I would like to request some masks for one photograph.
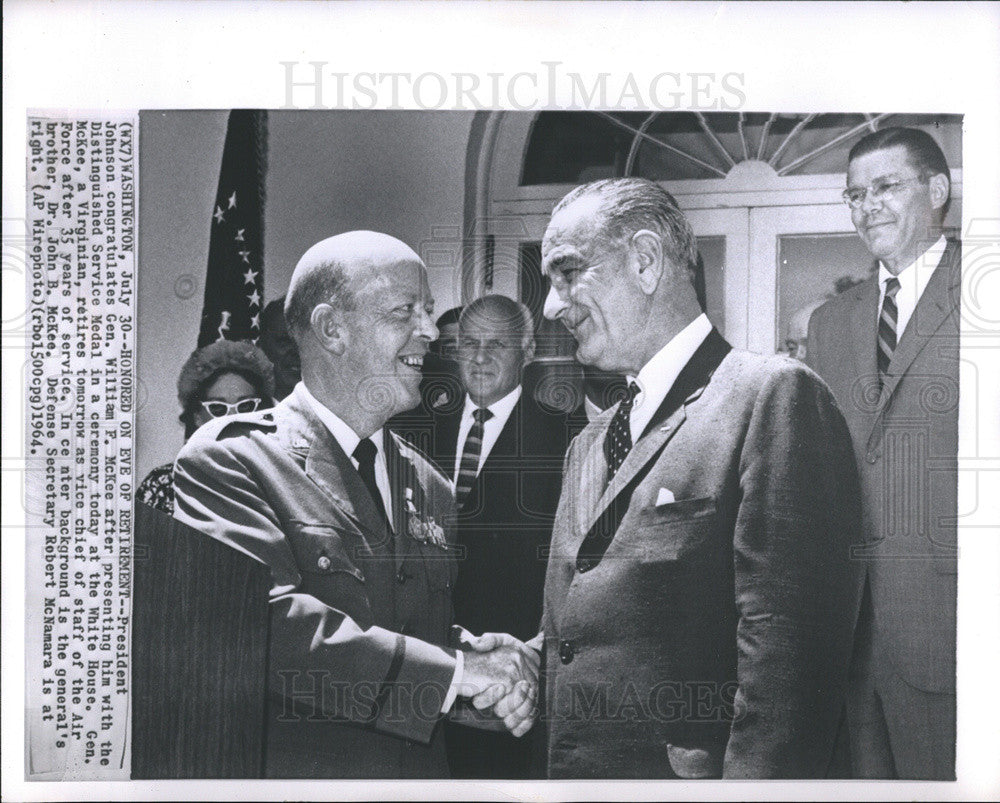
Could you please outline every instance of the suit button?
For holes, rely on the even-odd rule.
[[[869,452],[866,456],[866,462],[873,465],[877,462],[879,455],[875,452]]]
[[[328,556],[323,555],[318,558],[317,565],[320,570],[325,571],[330,568],[331,562]]]
[[[573,660],[575,653],[574,647],[571,641],[567,640],[561,640],[559,646],[559,653],[560,659],[563,664],[568,664]]]
[[[396,576],[397,581],[400,585],[405,584],[408,577],[407,573],[401,568],[400,568]]]
[[[592,559],[584,558],[578,558],[576,564],[577,571],[581,573],[585,573],[594,567],[595,563]]]

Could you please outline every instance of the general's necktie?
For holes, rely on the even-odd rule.
[[[484,423],[492,417],[492,412],[486,408],[476,408],[473,412],[473,423],[466,438],[460,463],[456,487],[456,499],[457,507],[461,509],[469,493],[478,473],[484,428]]]
[[[377,450],[375,444],[368,438],[360,440],[352,455],[358,462],[358,470],[362,480],[370,493],[376,508],[389,529],[392,530],[386,511],[383,499],[375,478],[375,459]]]
[[[639,392],[639,386],[633,381],[629,385],[626,393],[612,419],[604,441],[604,454],[608,464],[608,482],[615,475],[621,466],[632,446],[630,423],[630,415],[635,398]]]
[[[895,297],[900,288],[899,280],[895,277],[891,277],[886,281],[884,297],[879,319],[878,334],[877,364],[880,384],[884,381],[884,377],[888,370],[892,355],[897,345],[897,331],[896,331],[898,311]]]

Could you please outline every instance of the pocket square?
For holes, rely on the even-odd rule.
[[[655,504],[657,506],[673,503],[675,500],[674,494],[669,489],[660,487]]]

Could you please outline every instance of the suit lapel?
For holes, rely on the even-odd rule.
[[[961,250],[957,243],[951,241],[919,299],[906,328],[900,338],[898,346],[892,356],[884,382],[876,417],[876,423],[887,408],[888,403],[908,368],[956,307],[957,294],[960,284]]]
[[[877,276],[864,282],[851,290],[855,295],[850,331],[843,335],[854,340],[852,350],[855,356],[855,368],[857,377],[877,377],[877,347],[878,303],[880,292]]]
[[[375,507],[375,503],[350,459],[327,428],[315,415],[306,401],[293,394],[288,403],[289,409],[301,419],[304,425],[301,432],[292,436],[290,449],[305,452],[305,473],[315,483],[355,522],[371,549],[379,551],[389,549],[388,534],[382,517]]]
[[[439,466],[450,480],[454,480],[454,463],[456,454],[458,434],[461,422],[461,418],[464,408],[464,399],[463,404],[456,412],[446,415],[439,416],[435,422],[435,458],[438,462]]]
[[[617,472],[608,484],[581,532],[589,532],[603,513],[636,476],[665,446],[686,420],[686,406],[699,397],[716,369],[732,348],[714,327],[680,373],[672,386]],[[603,464],[603,434],[596,439],[595,447]],[[606,477],[606,463],[603,470]]]
[[[607,481],[607,464],[603,451],[603,442],[616,407],[604,411],[598,421],[599,431],[593,439],[587,452],[584,456],[580,471],[580,487],[576,502],[575,532],[581,538],[588,530],[603,508],[599,507]]]

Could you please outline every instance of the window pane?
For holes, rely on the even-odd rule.
[[[622,175],[633,135],[598,115],[584,112],[542,112],[537,116],[530,135],[522,173],[521,185],[563,183],[580,184],[599,179]],[[645,113],[615,113],[619,119],[635,127],[641,124]]]
[[[878,265],[855,233],[815,235],[784,235],[778,237],[778,312],[776,324],[776,341],[779,351],[786,351],[786,341],[790,339],[798,343],[804,339],[809,316],[813,310],[827,299],[870,276]],[[789,323],[795,324],[790,332]]]
[[[698,250],[703,266],[704,284],[708,316],[711,321],[721,333],[725,334],[725,314],[724,275],[726,256],[726,236],[718,236],[696,237]]]

